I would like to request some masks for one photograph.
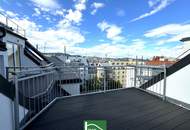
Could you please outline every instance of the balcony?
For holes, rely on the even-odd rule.
[[[111,130],[122,130],[126,129],[137,130],[145,130],[149,129],[162,130],[173,130],[190,129],[190,111],[185,108],[175,104],[166,95],[166,89],[167,69],[165,66],[157,67],[141,65],[142,66],[132,66],[128,65],[126,66],[100,66],[96,67],[82,66],[70,66],[50,67],[38,69],[33,68],[25,70],[20,69],[15,73],[8,71],[12,74],[12,78],[15,85],[14,115],[15,125],[16,129],[36,130],[51,129],[66,129],[70,130],[83,129],[83,125],[84,120],[106,120],[108,129]],[[123,79],[114,78],[113,74],[120,71],[125,73],[119,73],[122,75]]]

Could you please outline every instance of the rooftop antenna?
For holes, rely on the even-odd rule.
[[[104,63],[105,61],[106,63],[107,59],[108,54],[106,52],[105,57]]]
[[[45,41],[44,46],[44,53],[45,53],[47,41],[46,43]]]

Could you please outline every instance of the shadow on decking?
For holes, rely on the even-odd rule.
[[[83,120],[91,120],[100,119],[107,120],[107,124],[108,130],[147,130],[151,129],[158,130],[190,130],[190,111],[187,110],[173,104],[166,102],[159,98],[142,91],[134,88],[129,89],[121,90],[89,95],[73,97],[61,99],[57,101],[47,110],[42,114],[35,120],[25,129],[30,130],[83,130]]]

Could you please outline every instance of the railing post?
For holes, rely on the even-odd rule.
[[[136,61],[134,71],[134,87],[137,87],[136,83],[137,73],[137,55],[136,57]]]
[[[106,68],[104,66],[104,93],[106,90]]]
[[[19,33],[19,26],[17,24],[16,32]]]
[[[14,78],[15,90],[14,105],[14,116],[15,130],[19,130],[20,129],[19,126],[19,95],[18,91],[19,93],[18,86],[18,81],[17,76],[14,72]]]
[[[6,17],[6,26],[8,26],[8,17]]]
[[[167,72],[166,65],[164,65],[164,72],[163,85],[163,100],[166,100],[166,86]]]
[[[135,66],[134,71],[134,87],[136,87],[136,83],[137,71],[137,66]]]
[[[24,37],[26,37],[26,32],[24,28],[23,33],[24,31]]]
[[[84,92],[82,91],[86,92],[86,88],[85,84],[86,80],[86,77],[85,72],[86,74],[85,70],[85,66],[84,65],[83,72],[83,78],[82,89],[81,87],[82,92]],[[84,89],[85,90],[83,90],[83,89]]]
[[[9,79],[9,69],[10,68],[6,67],[6,77],[8,81]]]

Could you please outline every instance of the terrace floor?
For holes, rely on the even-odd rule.
[[[180,107],[164,101],[156,96],[151,95],[147,93],[134,88],[129,88],[131,89],[120,90],[103,93],[98,94],[94,94],[82,96],[72,97],[59,100],[48,109],[29,125],[26,129],[29,130],[83,130],[84,126],[83,125],[83,120],[91,120],[100,119],[107,120],[107,124],[108,130],[190,130],[190,111],[187,110]]]

